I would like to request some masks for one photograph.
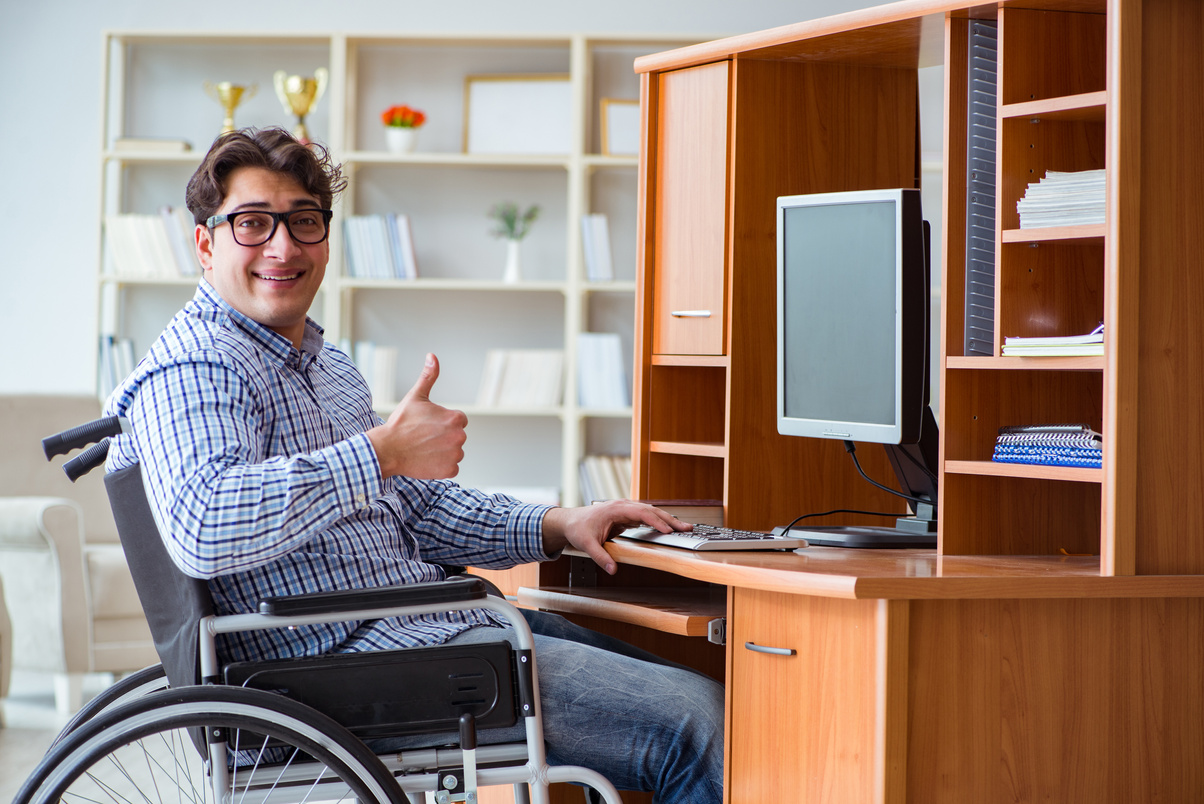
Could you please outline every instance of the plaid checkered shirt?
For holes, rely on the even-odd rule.
[[[106,467],[112,472],[140,461],[151,507],[175,563],[190,576],[207,579],[219,614],[253,612],[263,597],[440,580],[445,572],[433,562],[499,568],[548,559],[542,548],[541,524],[547,507],[465,489],[452,482],[381,477],[375,453],[364,431],[379,424],[367,386],[348,356],[323,340],[321,327],[308,320],[300,351],[286,338],[234,310],[203,280],[192,300],[175,316],[146,356],[106,402],[105,414],[127,416],[132,432],[114,438]],[[223,636],[218,649],[227,660],[259,659],[439,644],[471,626],[494,622],[485,611],[300,627]]]

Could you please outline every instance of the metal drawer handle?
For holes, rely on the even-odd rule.
[[[675,317],[690,318],[709,318],[712,314],[710,310],[681,310],[677,311],[671,311],[671,316]]]
[[[751,642],[745,642],[745,648],[754,652],[784,656],[791,656],[796,655],[796,650],[789,648],[782,648],[765,646],[761,646]]]

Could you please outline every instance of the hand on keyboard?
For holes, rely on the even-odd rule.
[[[635,540],[669,545],[697,551],[736,550],[791,550],[808,545],[805,539],[790,537],[778,537],[771,533],[742,530],[703,524],[695,524],[692,531],[676,532],[667,534],[661,533],[650,527],[633,528],[623,532],[621,536]]]

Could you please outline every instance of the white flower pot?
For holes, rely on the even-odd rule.
[[[387,146],[391,153],[411,153],[414,149],[416,141],[417,129],[406,127],[387,126],[386,131]]]
[[[507,258],[505,268],[503,275],[503,282],[510,283],[516,283],[521,281],[520,240],[507,240]]]

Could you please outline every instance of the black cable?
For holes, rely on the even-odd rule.
[[[923,503],[931,503],[931,500],[917,497],[899,492],[879,483],[868,477],[862,468],[855,454],[855,444],[851,441],[845,440],[844,443],[845,448],[852,458],[855,466],[862,478],[872,485],[893,495],[918,504]]]
[[[938,482],[938,476],[914,455],[907,450],[899,450],[905,457],[919,469],[925,473],[934,483]]]
[[[817,517],[821,517],[841,513],[855,514],[868,516],[889,517],[897,518],[901,515],[897,512],[876,512],[853,509],[835,509],[820,513],[804,514],[797,517],[781,530],[781,536],[785,536],[796,524],[802,520]]]

